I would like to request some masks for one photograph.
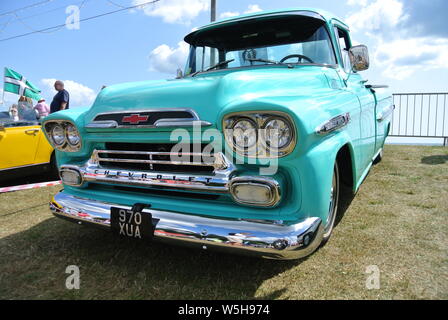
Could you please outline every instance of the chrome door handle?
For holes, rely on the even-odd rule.
[[[28,129],[30,130],[25,130],[25,133],[28,134],[34,134],[34,135],[38,133],[40,130],[41,129]]]

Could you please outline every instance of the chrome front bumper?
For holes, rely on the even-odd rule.
[[[323,230],[321,219],[317,217],[310,217],[292,224],[280,224],[265,220],[261,221],[253,221],[189,215],[171,211],[164,211],[152,209],[144,209],[143,212],[151,213],[153,218],[159,220],[154,231],[154,240],[183,244],[204,249],[226,250],[232,253],[238,253],[248,255],[254,255],[274,259],[297,259],[309,255],[318,247],[322,240]],[[50,208],[55,215],[82,224],[90,224],[110,229],[110,207],[120,207],[128,210],[132,207],[71,196],[63,191],[54,196],[50,204]]]

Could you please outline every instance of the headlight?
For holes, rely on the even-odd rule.
[[[264,127],[265,137],[266,144],[271,148],[282,149],[288,146],[292,139],[293,133],[289,123],[284,120],[276,118],[276,119],[268,120]]]
[[[65,137],[64,130],[62,126],[57,124],[57,125],[54,126],[51,131],[51,137],[55,145],[60,146],[62,146],[63,145],[65,141]]]
[[[249,119],[242,118],[238,120],[233,124],[233,140],[236,147],[242,149],[247,149],[253,147],[257,142],[257,131],[255,123]]]
[[[77,146],[80,142],[80,136],[78,131],[74,125],[70,124],[69,123],[66,127],[66,135],[68,143],[72,146]]]
[[[69,152],[75,152],[81,150],[81,144],[82,140],[78,130],[74,124],[70,121],[60,120],[51,120],[44,122],[43,127],[47,138],[55,149],[62,151]]]
[[[268,158],[281,157],[291,153],[295,146],[296,142],[296,136],[294,124],[292,118],[286,113],[275,111],[251,111],[247,112],[240,112],[226,115],[223,120],[223,127],[227,143],[231,146],[233,150],[239,154],[249,158]]]

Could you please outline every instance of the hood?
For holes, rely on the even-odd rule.
[[[293,68],[288,68],[284,66],[273,66],[262,68],[233,71],[218,71],[180,79],[153,81],[136,82],[113,85],[102,90],[85,117],[85,123],[89,123],[99,113],[133,110],[171,108],[189,108],[194,109],[201,119],[215,124],[218,115],[226,108],[250,101],[261,101],[268,99],[283,97],[293,97],[321,95],[335,89],[330,89],[328,74],[329,68],[314,66],[297,66]],[[332,74],[336,74],[336,70],[331,70]]]

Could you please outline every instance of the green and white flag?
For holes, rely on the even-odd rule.
[[[11,69],[5,67],[4,74],[4,92],[8,92],[22,96],[28,97],[35,100],[41,100],[41,90],[39,89],[25,78],[25,77]]]

